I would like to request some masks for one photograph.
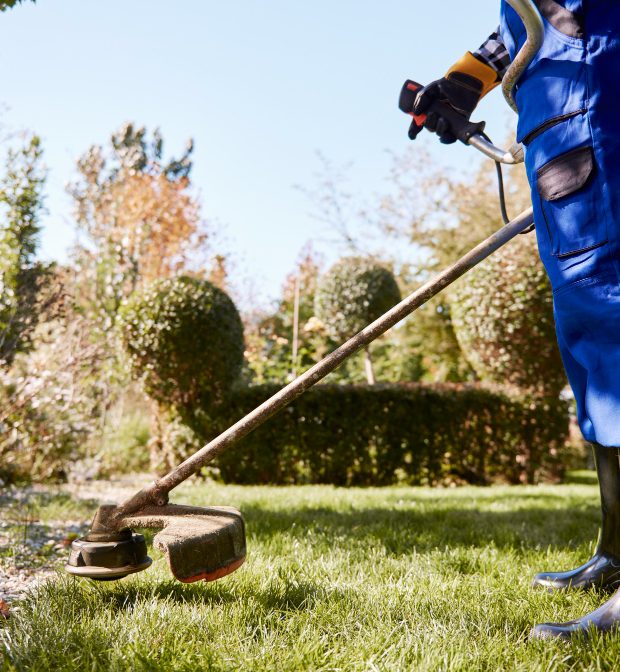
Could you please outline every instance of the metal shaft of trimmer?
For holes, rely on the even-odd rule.
[[[263,403],[203,447],[167,474],[118,506],[114,516],[117,520],[149,504],[164,505],[167,501],[167,494],[203,466],[260,425],[330,373],[345,360],[372,342],[482,261],[532,224],[533,220],[532,208],[529,208],[462,257],[455,263],[424,284],[391,309]]]

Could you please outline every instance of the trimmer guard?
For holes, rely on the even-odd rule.
[[[163,528],[154,538],[154,546],[167,556],[170,569],[175,578],[182,582],[189,583],[201,580],[213,581],[233,572],[243,564],[246,554],[245,525],[241,513],[233,507],[198,507],[168,504],[168,505],[147,507],[123,521],[131,528]]]

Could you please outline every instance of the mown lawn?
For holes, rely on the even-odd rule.
[[[149,571],[114,583],[93,583],[63,576],[31,598],[13,605],[11,617],[0,624],[1,670],[575,670],[611,670],[620,668],[620,637],[595,638],[588,645],[528,642],[529,627],[540,620],[565,620],[597,607],[604,597],[594,593],[549,594],[530,588],[531,577],[538,569],[567,568],[586,560],[593,547],[598,519],[596,485],[584,482],[559,486],[438,489],[414,488],[340,489],[318,486],[273,488],[200,485],[185,486],[174,500],[202,504],[235,504],[244,512],[248,525],[249,559],[238,572],[216,583],[184,585],[172,580],[160,555]],[[84,514],[82,503],[76,507],[76,518]],[[62,515],[72,515],[65,502]]]

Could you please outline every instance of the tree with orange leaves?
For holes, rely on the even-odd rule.
[[[182,157],[163,162],[163,139],[157,129],[149,140],[145,128],[126,123],[111,137],[111,148],[107,153],[101,146],[93,146],[78,161],[79,179],[68,188],[76,203],[76,216],[79,238],[74,254],[78,269],[76,285],[78,304],[87,310],[105,332],[113,326],[120,303],[143,285],[153,280],[171,277],[182,272],[200,276],[205,274],[208,260],[207,229],[201,217],[199,205],[191,192],[190,178],[193,141],[189,141]]]
[[[73,252],[73,280],[68,283],[76,311],[90,326],[90,337],[101,356],[91,365],[92,376],[97,382],[99,392],[98,411],[102,433],[107,425],[108,412],[119,406],[124,408],[123,395],[129,384],[125,369],[118,364],[123,360],[116,327],[120,307],[133,293],[154,280],[169,278],[180,274],[207,278],[222,287],[226,279],[226,257],[212,254],[210,232],[201,216],[199,203],[192,192],[190,179],[193,145],[191,139],[180,157],[164,160],[163,140],[158,130],[150,134],[142,127],[126,124],[113,134],[107,147],[93,146],[77,161],[78,178],[68,189],[74,200],[78,239]],[[151,412],[157,417],[157,408]]]

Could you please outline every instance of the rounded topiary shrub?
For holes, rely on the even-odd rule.
[[[396,304],[400,299],[400,292],[393,274],[387,269],[372,259],[356,257],[346,257],[337,262],[327,273],[320,278],[315,295],[315,312],[317,317],[325,326],[327,333],[334,339],[342,341],[349,338],[372,322]],[[375,384],[375,375],[369,347],[365,347],[365,366],[367,383]]]
[[[463,278],[450,293],[451,314],[456,335],[465,356],[481,379],[500,384],[511,384],[538,394],[556,396],[567,383],[555,337],[552,290],[544,269],[538,257],[534,236],[518,236]]]
[[[243,326],[237,309],[227,294],[208,281],[182,276],[156,282],[137,292],[124,304],[120,312],[119,323],[121,337],[135,375],[143,380],[146,392],[158,402],[171,406],[192,408],[198,401],[219,402],[238,377],[242,368],[244,347]]]
[[[356,257],[346,257],[339,261],[326,273],[320,278],[315,295],[315,315],[323,322],[328,333],[335,339],[342,340],[350,337],[362,329],[396,304],[402,298],[394,276],[388,269],[371,259]]]

